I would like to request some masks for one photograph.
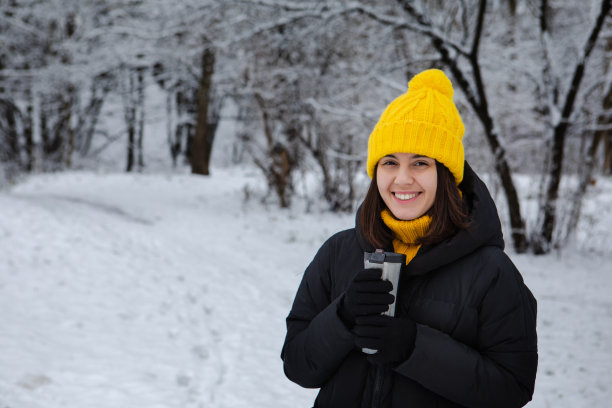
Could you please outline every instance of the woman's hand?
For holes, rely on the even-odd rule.
[[[397,363],[404,361],[409,357],[413,350],[416,334],[416,323],[410,319],[404,318],[397,318],[385,315],[376,315],[374,316],[363,316],[357,318],[353,331],[356,336],[355,342],[358,347],[378,350],[376,353],[368,356],[368,360],[372,363],[376,364]]]
[[[379,315],[388,310],[389,305],[394,302],[394,296],[389,293],[393,288],[392,284],[388,281],[381,279],[382,273],[382,269],[364,269],[357,274],[349,285],[339,306],[338,311],[339,316],[350,329],[355,325],[355,319],[362,316],[366,316]]]

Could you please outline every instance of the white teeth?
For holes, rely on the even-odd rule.
[[[417,196],[419,194],[417,193],[408,194],[394,193],[397,198],[401,200],[409,200]]]

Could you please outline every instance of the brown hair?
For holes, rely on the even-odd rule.
[[[467,220],[468,216],[467,206],[460,194],[452,174],[444,165],[436,161],[437,175],[437,187],[434,202],[427,214],[433,218],[428,232],[418,243],[428,245],[438,243],[454,234],[457,230],[466,228],[470,225]],[[369,188],[358,216],[360,233],[376,248],[385,248],[391,245],[393,235],[389,228],[383,223],[380,213],[387,207],[379,193],[376,179],[377,169],[376,165]]]

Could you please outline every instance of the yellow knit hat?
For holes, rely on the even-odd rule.
[[[372,178],[378,161],[384,156],[395,153],[410,153],[427,156],[435,159],[446,166],[454,176],[457,185],[463,180],[464,152],[462,141],[464,125],[453,101],[453,90],[451,82],[441,70],[429,69],[418,74],[411,79],[408,85],[408,91],[391,102],[384,111],[369,138],[367,166],[368,175]]]

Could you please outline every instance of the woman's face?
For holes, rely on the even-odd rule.
[[[395,153],[383,157],[377,164],[376,179],[379,193],[388,208],[397,219],[404,220],[411,220],[421,217],[432,207],[436,195],[437,185],[437,170],[434,158],[408,153]]]

